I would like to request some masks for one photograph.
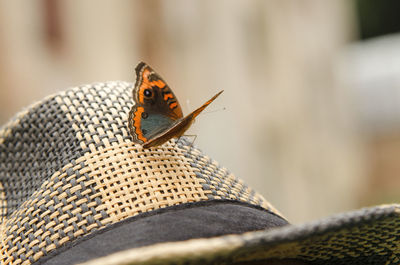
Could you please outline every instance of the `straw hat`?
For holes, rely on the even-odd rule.
[[[400,263],[400,205],[388,205],[359,210],[300,225],[291,225],[265,198],[182,138],[176,145],[174,140],[155,148],[145,149],[132,142],[127,126],[128,113],[132,105],[132,84],[124,82],[107,82],[73,88],[49,97],[20,113],[0,130],[0,189],[1,239],[0,254],[1,264],[120,264],[396,264]]]

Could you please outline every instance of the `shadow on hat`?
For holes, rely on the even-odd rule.
[[[1,264],[161,264],[400,264],[400,222],[398,205],[387,205],[359,210],[300,225],[292,225],[263,197],[199,150],[183,137],[177,142],[173,140],[157,147],[146,149],[132,142],[127,126],[128,113],[133,103],[131,98],[132,84],[123,82],[108,82],[73,88],[49,97],[20,113],[0,130],[0,191],[1,241],[0,252]]]

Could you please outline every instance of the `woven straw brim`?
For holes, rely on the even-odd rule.
[[[249,232],[241,235],[231,235],[206,239],[197,239],[181,242],[166,243],[119,252],[111,255],[84,263],[86,265],[115,264],[147,264],[239,264],[247,262],[257,262],[280,259],[296,259],[308,261],[312,264],[399,264],[400,260],[400,205],[385,205],[337,215],[332,217],[301,225],[293,225],[266,231]]]

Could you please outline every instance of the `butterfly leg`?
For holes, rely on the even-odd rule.
[[[193,140],[189,146],[190,149],[193,145],[193,144],[197,138],[197,135],[184,135],[187,137],[193,137]]]
[[[175,142],[172,148],[175,148],[181,137],[180,135],[177,140]]]

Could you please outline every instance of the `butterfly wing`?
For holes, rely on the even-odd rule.
[[[157,133],[143,145],[144,148],[148,148],[153,146],[157,146],[162,144],[174,137],[179,137],[183,135],[193,122],[196,117],[210,104],[224,91],[222,90],[205,103],[200,107],[195,110],[188,115],[176,121],[170,126],[164,130]]]
[[[143,107],[134,105],[129,113],[129,127],[130,133],[135,143],[143,144],[154,138],[158,134],[167,129],[174,124],[175,121],[167,116],[158,113],[142,114],[146,113]],[[144,117],[147,115],[146,119]]]
[[[149,66],[145,62],[140,62],[136,68],[136,72],[137,78],[133,92],[133,96],[137,104],[145,106],[147,111],[157,112],[167,116],[174,120],[176,120],[184,116],[183,115],[182,110],[178,101],[176,97],[170,88],[162,78]],[[151,96],[146,96],[146,93],[152,93]]]
[[[178,101],[171,89],[161,77],[149,66],[143,62],[140,62],[136,68],[137,79],[133,91],[133,96],[136,103],[129,112],[129,129],[135,143],[144,144],[153,137],[171,126],[176,121],[183,117],[182,111]]]

